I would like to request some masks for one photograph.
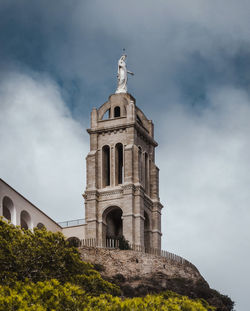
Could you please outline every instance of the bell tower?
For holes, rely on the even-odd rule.
[[[118,238],[123,235],[130,243],[144,247],[161,248],[161,212],[162,206],[159,199],[159,170],[155,163],[155,148],[158,144],[154,139],[154,129],[153,124],[137,106],[135,99],[128,93],[118,86],[118,91],[109,97],[108,101],[102,105],[99,109],[93,108],[91,115],[91,127],[87,130],[90,136],[90,151],[87,156],[86,161],[87,176],[86,189],[84,195],[85,200],[86,238],[94,238],[100,243],[104,243],[106,238]],[[118,79],[118,85],[122,81]]]

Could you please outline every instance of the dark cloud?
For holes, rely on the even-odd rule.
[[[61,216],[67,217],[67,207],[71,199],[76,207],[76,214],[82,216],[79,208],[81,204],[76,197],[82,188],[84,156],[87,152],[87,138],[81,133],[87,126],[91,108],[102,104],[116,88],[116,64],[124,46],[128,52],[128,66],[136,75],[129,80],[129,91],[137,98],[137,103],[155,123],[156,138],[160,143],[157,153],[158,162],[161,169],[161,191],[164,203],[169,202],[163,216],[164,242],[165,247],[191,259],[200,269],[212,285],[236,299],[238,311],[245,311],[247,307],[246,279],[249,269],[245,258],[248,258],[249,233],[247,229],[249,218],[248,206],[250,199],[248,193],[249,178],[247,173],[249,169],[248,122],[250,115],[249,89],[250,37],[249,17],[250,5],[248,1],[223,0],[218,2],[209,2],[204,0],[180,1],[145,1],[135,2],[65,0],[58,2],[44,1],[11,1],[3,0],[0,4],[0,82],[1,129],[0,141],[5,151],[1,153],[1,161],[4,165],[4,177],[42,206],[49,206],[50,214],[56,218],[58,206],[63,206]],[[64,189],[66,183],[59,182],[52,197],[49,191],[56,181],[64,181],[63,166],[73,181],[72,188],[66,197],[60,197],[58,189]],[[45,174],[38,159],[42,153],[44,158]],[[25,157],[20,160],[15,148],[24,151]],[[47,176],[54,167],[54,176],[47,185]],[[48,119],[42,116],[45,108],[49,112]],[[57,163],[58,153],[66,155]],[[22,178],[17,178],[13,171],[13,166]],[[32,176],[26,174],[27,166],[31,170]],[[67,137],[64,145],[62,135]],[[242,256],[235,258],[239,252]]]

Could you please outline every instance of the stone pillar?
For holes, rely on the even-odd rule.
[[[95,128],[97,125],[97,120],[98,116],[97,113],[97,109],[95,108],[93,108],[91,114],[91,128]]]
[[[157,200],[159,199],[159,171],[158,167],[151,163],[151,195],[152,199]]]
[[[154,248],[161,249],[161,234],[162,236],[161,229],[161,209],[162,207],[160,203],[159,202],[155,202],[153,207],[152,214],[152,247]]]
[[[136,194],[134,202],[134,206],[135,224],[135,238],[134,242],[137,246],[138,245],[144,246],[144,202],[142,194],[141,188],[139,188]]]
[[[87,189],[95,189],[97,186],[96,182],[97,168],[96,158],[97,152],[93,150],[94,151],[90,151],[86,159],[87,178]]]
[[[21,218],[20,220],[21,213],[20,209],[16,209],[16,224],[17,226],[21,226]]]
[[[133,184],[124,186],[123,191],[123,199],[125,204],[123,206],[123,213],[122,217],[123,221],[123,234],[126,240],[130,241],[129,242],[134,244],[135,235],[134,228],[135,230],[134,217],[134,203],[133,188]]]
[[[124,162],[125,166],[124,167],[124,179],[125,183],[132,183],[133,181],[133,145],[127,145],[124,149]]]
[[[86,226],[86,237],[88,238],[92,238],[97,239],[98,237],[98,227],[97,208],[98,208],[97,201],[97,192],[95,191],[86,191],[85,194],[85,203],[86,201],[85,210],[85,216],[87,225]]]

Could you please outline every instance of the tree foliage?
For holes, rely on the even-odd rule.
[[[57,280],[46,281],[34,283],[26,282],[17,282],[14,287],[4,286],[0,286],[0,310],[10,311],[14,310],[37,311],[58,310],[87,311],[91,310],[118,311],[142,310],[153,311],[159,310],[172,311],[214,311],[215,309],[209,306],[205,301],[197,300],[192,300],[184,296],[182,296],[169,292],[164,293],[160,295],[148,295],[144,297],[124,299],[107,294],[98,296],[91,296],[78,286],[68,283],[62,284]]]
[[[10,285],[15,282],[28,280],[35,282],[56,279],[62,283],[69,282],[80,285],[84,289],[92,293],[92,295],[98,295],[102,293],[107,293],[115,295],[120,294],[120,288],[102,279],[99,273],[89,264],[82,261],[77,248],[71,246],[60,232],[54,233],[48,231],[44,228],[40,229],[35,228],[33,232],[29,230],[24,230],[0,220],[0,284],[5,284]]]
[[[117,297],[120,293],[119,287],[104,280],[97,271],[93,269],[93,266],[82,261],[78,250],[67,242],[62,234],[49,232],[45,229],[34,229],[34,232],[10,225],[0,219],[0,310],[9,311],[18,310],[33,311],[62,310],[82,311],[93,310],[122,310],[126,311],[133,310],[146,310],[153,311],[157,310],[176,311],[211,311],[215,309],[210,307],[205,300],[192,300],[187,297],[168,292],[156,295],[148,295],[144,297],[129,298],[125,299]]]

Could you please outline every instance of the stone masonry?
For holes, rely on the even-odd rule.
[[[108,100],[99,109],[93,108],[91,115],[91,127],[87,130],[90,136],[90,151],[87,156],[87,175],[86,190],[84,194],[86,226],[85,237],[89,239],[96,239],[100,245],[107,237],[118,238],[122,235],[131,243],[145,247],[161,248],[161,212],[162,206],[159,199],[159,170],[155,163],[155,148],[157,144],[154,138],[154,129],[153,124],[136,105],[135,99],[128,93],[112,94]]]

